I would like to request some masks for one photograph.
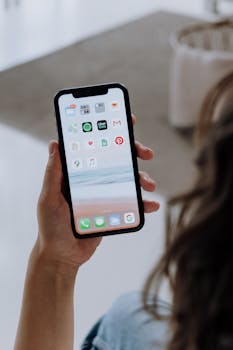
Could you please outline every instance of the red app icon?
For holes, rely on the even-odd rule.
[[[87,140],[85,144],[85,148],[87,149],[91,149],[95,148],[95,144],[94,140]]]
[[[115,144],[120,145],[122,145],[124,142],[124,138],[121,136],[117,136],[115,139]]]
[[[115,101],[114,100],[111,104],[111,110],[114,111],[118,111],[120,109],[120,105],[119,102]]]
[[[113,120],[112,122],[112,126],[115,127],[121,127],[122,125],[122,120],[118,119],[120,120]]]

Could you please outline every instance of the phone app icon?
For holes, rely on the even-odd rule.
[[[98,130],[106,130],[107,128],[107,121],[105,120],[100,120],[102,121],[98,121],[97,124]]]
[[[77,123],[73,123],[69,125],[68,130],[69,133],[77,133],[78,129],[78,127]]]
[[[109,222],[110,226],[117,226],[121,224],[121,221],[120,214],[113,214],[109,215]]]
[[[105,104],[102,102],[97,103],[95,105],[95,109],[96,113],[104,113],[105,111]]]
[[[84,104],[80,106],[80,114],[82,115],[86,115],[90,113],[90,106],[88,104]]]
[[[94,149],[95,148],[95,144],[94,140],[87,140],[85,144],[85,148],[88,149]]]
[[[77,108],[76,104],[70,104],[69,106],[65,107],[65,112],[67,116],[74,116],[76,113],[76,106]]]
[[[76,141],[72,141],[70,144],[70,148],[71,152],[78,152],[80,149],[80,143]]]
[[[135,223],[135,217],[134,213],[125,213],[124,216],[124,221],[126,224],[130,224]]]
[[[118,101],[113,101],[111,104],[111,109],[112,111],[116,111],[120,110],[120,105]]]
[[[112,122],[112,126],[115,127],[121,127],[122,125],[122,120],[120,119],[118,120],[113,120]]]
[[[124,143],[124,138],[121,136],[117,136],[115,139],[115,144],[118,145],[123,145]]]
[[[73,160],[72,161],[72,167],[76,170],[82,168],[82,160],[80,159],[75,159]]]
[[[109,145],[109,140],[106,138],[102,138],[101,141],[101,147],[108,147]]]
[[[82,128],[83,132],[91,132],[92,130],[92,123],[90,122],[84,122],[86,123],[82,123]]]
[[[106,226],[106,221],[104,216],[98,216],[94,218],[94,221],[95,227],[100,228],[102,228]]]
[[[95,157],[91,157],[87,159],[87,166],[90,168],[96,168],[97,166],[97,159]]]
[[[91,222],[89,218],[81,218],[79,222],[79,226],[81,228],[79,229],[86,230],[91,228]]]

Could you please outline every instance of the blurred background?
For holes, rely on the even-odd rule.
[[[167,198],[190,187],[195,178],[196,172],[193,162],[195,155],[192,139],[192,132],[197,122],[200,107],[207,92],[218,80],[233,70],[233,46],[232,27],[233,1],[201,0],[192,1],[178,0],[118,0],[114,1],[68,0],[33,1],[29,0],[0,0],[0,198],[0,218],[1,226],[0,249],[0,340],[2,349],[12,350],[18,320],[27,260],[37,234],[36,206],[47,158],[47,147],[49,140],[56,137],[56,128],[53,113],[53,97],[57,90],[68,87],[117,81],[127,85],[131,98],[132,111],[137,115],[136,138],[156,151],[156,159],[149,163],[140,163],[140,168],[146,170],[158,182],[157,194],[143,194],[148,198],[156,198],[162,204],[159,212],[146,217],[146,227],[137,234],[105,238],[93,259],[84,266],[76,283],[75,300],[76,321],[75,348],[79,350],[80,344],[89,328],[111,305],[121,293],[142,288],[146,275],[161,253],[164,240],[164,223]],[[169,301],[169,291],[163,290],[161,296]]]

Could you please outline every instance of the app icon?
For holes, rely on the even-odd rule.
[[[122,125],[122,120],[120,119],[118,120],[113,120],[112,122],[112,126],[115,127],[121,127]]]
[[[71,152],[78,152],[80,148],[80,143],[76,141],[72,141],[70,144],[70,148]]]
[[[73,133],[71,132],[76,133],[78,131],[78,127],[77,123],[74,123],[70,124],[68,128],[68,132]]]
[[[82,160],[80,159],[75,159],[73,160],[72,161],[72,167],[76,170],[82,168]]]
[[[95,217],[94,220],[95,227],[100,228],[102,228],[106,226],[106,224],[105,217],[103,216],[97,216],[99,217]]]
[[[80,108],[80,114],[82,115],[86,115],[90,113],[90,106],[87,104],[83,104],[85,105],[81,105]]]
[[[108,147],[109,146],[109,142],[107,138],[102,138],[101,141],[101,147]]]
[[[95,148],[95,144],[94,140],[87,140],[85,144],[86,149],[94,149]]]
[[[124,222],[127,224],[131,224],[135,222],[135,217],[134,213],[125,213],[124,216]]]
[[[124,138],[121,136],[117,136],[115,139],[115,144],[118,145],[122,145],[124,142]]]
[[[70,104],[69,106],[65,107],[65,112],[67,116],[74,116],[76,113],[76,104]]]
[[[121,221],[120,215],[118,214],[111,214],[109,217],[109,224],[112,226],[116,226],[120,225]]]
[[[95,157],[91,157],[87,159],[87,166],[90,168],[96,168],[97,164],[97,161]]]
[[[80,229],[84,230],[92,228],[91,227],[91,223],[89,218],[82,218],[81,220],[80,218],[79,225]]]
[[[105,120],[100,120],[102,121],[98,121],[97,124],[98,130],[106,130],[107,128],[107,121]]]
[[[114,111],[118,111],[120,109],[120,105],[119,102],[115,101],[114,100],[111,104],[111,110]]]
[[[102,102],[97,103],[95,105],[95,109],[96,113],[101,113],[105,112],[105,104]]]
[[[92,123],[90,122],[84,122],[86,123],[82,123],[82,126],[83,132],[91,132],[92,130]]]

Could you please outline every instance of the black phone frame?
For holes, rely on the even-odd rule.
[[[61,158],[65,189],[65,197],[68,203],[70,209],[71,217],[71,225],[73,233],[76,238],[82,239],[87,238],[109,236],[118,234],[129,233],[139,231],[143,227],[145,222],[144,209],[141,190],[140,183],[136,149],[135,144],[131,111],[128,90],[123,84],[119,83],[111,83],[109,84],[105,84],[89,86],[83,86],[60,90],[55,96],[54,99],[55,114],[57,126],[58,137],[60,154]],[[132,228],[126,228],[118,230],[103,231],[95,233],[89,233],[85,234],[77,232],[75,226],[71,196],[68,174],[66,158],[65,154],[64,141],[62,129],[61,119],[59,107],[59,99],[62,95],[69,94],[73,94],[74,97],[85,97],[106,94],[110,88],[119,88],[123,91],[125,103],[130,143],[134,172],[134,176],[135,180],[140,221],[139,226]]]

